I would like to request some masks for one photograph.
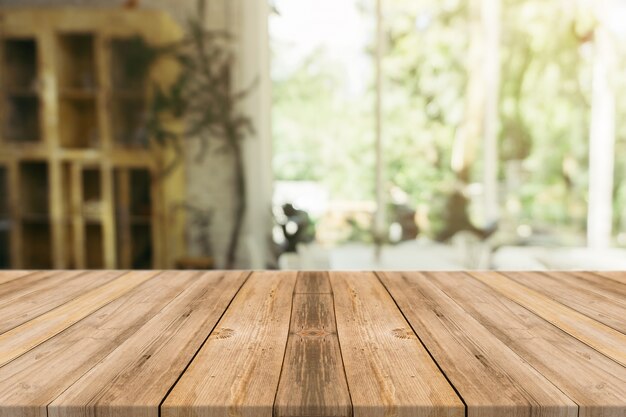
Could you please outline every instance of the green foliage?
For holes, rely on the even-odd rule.
[[[341,74],[334,72],[323,51],[317,51],[288,79],[275,81],[273,93],[274,172],[278,180],[316,180],[325,183],[335,199],[372,199],[374,190],[374,156],[371,151],[374,142],[372,121],[373,97],[353,98],[336,93],[342,86]]]
[[[575,3],[539,0],[503,0],[501,52],[500,145],[500,182],[510,185],[503,200],[505,216],[513,223],[568,228],[580,234],[584,233],[587,203],[589,134],[594,22],[591,11]],[[469,14],[466,0],[385,0],[388,49],[384,61],[385,86],[384,99],[385,166],[389,189],[399,187],[409,195],[411,205],[429,207],[433,233],[441,225],[444,198],[453,188],[455,178],[450,166],[452,146],[463,117],[466,91]],[[319,180],[327,184],[335,198],[372,198],[374,164],[372,94],[351,103],[341,102],[335,93],[342,81],[334,72],[336,67],[319,51],[290,77],[276,82],[274,102],[275,170],[279,179]],[[626,230],[626,166],[620,157],[626,149],[626,100],[620,100],[626,92],[625,77],[617,77],[618,114],[614,213],[617,230]],[[472,177],[479,181],[482,167],[479,159],[473,168]],[[620,70],[626,68],[624,54],[620,52]]]

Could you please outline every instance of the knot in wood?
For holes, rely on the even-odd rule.
[[[323,329],[320,329],[313,328],[309,329],[303,329],[296,333],[298,336],[305,337],[323,337],[329,334],[328,332]]]
[[[220,339],[226,339],[232,337],[234,333],[234,329],[224,328],[219,328],[221,329],[217,329],[214,333],[215,338]]]
[[[392,330],[392,333],[394,337],[401,339],[411,339],[415,338],[415,336],[411,330],[407,328],[397,328]]]

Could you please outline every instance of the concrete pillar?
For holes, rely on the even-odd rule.
[[[593,66],[593,75],[590,136],[589,147],[589,184],[587,234],[588,246],[594,248],[605,248],[611,246],[613,213],[612,207],[613,199],[615,128],[615,98],[611,80],[613,75],[614,53],[611,36],[603,22],[610,16],[610,0],[599,0],[597,4],[599,17],[599,23],[595,35],[595,54]]]
[[[231,0],[231,11],[237,32],[238,55],[235,77],[235,89],[240,90],[255,85],[250,94],[242,105],[242,111],[252,119],[256,133],[245,139],[244,152],[246,168],[247,194],[247,211],[246,222],[241,240],[241,259],[248,259],[243,266],[254,269],[265,268],[271,246],[272,215],[271,210],[273,177],[272,173],[271,94],[270,57],[268,24],[269,6],[267,0]]]
[[[484,0],[482,9],[484,34],[484,69],[483,73],[486,92],[485,101],[484,137],[483,146],[484,170],[483,176],[484,194],[484,220],[488,223],[497,221],[499,217],[498,169],[499,161],[499,149],[498,145],[499,125],[500,66],[500,38],[502,14],[501,9],[501,0]]]

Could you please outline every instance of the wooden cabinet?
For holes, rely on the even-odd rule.
[[[181,29],[164,13],[152,10],[98,9],[71,8],[33,9],[12,8],[0,11],[0,196],[0,268],[170,268],[184,251],[184,211],[177,209],[184,198],[184,174],[181,166],[165,177],[160,174],[173,155],[152,145],[146,126],[149,86],[153,83],[165,85],[175,79],[176,63],[163,59],[150,67],[133,64],[132,44],[141,38],[150,44],[163,45],[180,39]],[[175,129],[179,121],[170,121]]]

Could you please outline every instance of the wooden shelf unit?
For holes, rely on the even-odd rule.
[[[167,15],[155,10],[94,9],[68,8],[20,8],[0,9],[0,96],[0,268],[147,268],[173,268],[177,258],[184,254],[184,211],[175,209],[184,198],[184,170],[181,166],[165,178],[159,174],[174,156],[152,146],[145,124],[149,90],[147,86],[155,82],[165,86],[176,78],[176,63],[164,59],[148,69],[137,66],[130,48],[140,38],[151,44],[165,44],[180,39],[181,30]],[[173,127],[178,129],[180,121],[171,121]]]
[[[8,174],[5,166],[0,166],[0,269],[4,269],[10,267],[10,237],[12,222],[9,205],[8,197],[9,193],[8,184]]]

